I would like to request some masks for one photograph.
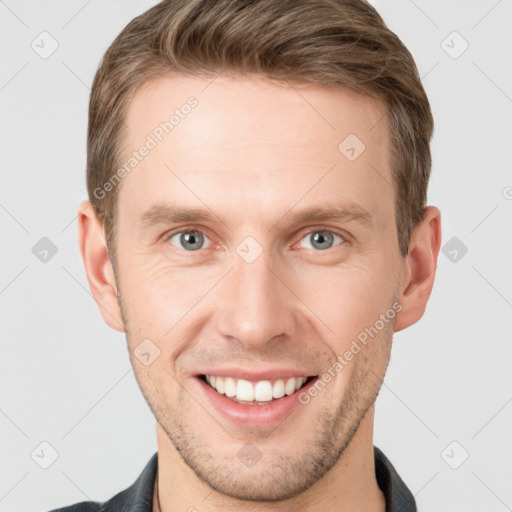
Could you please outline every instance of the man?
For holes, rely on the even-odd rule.
[[[155,419],[158,449],[134,484],[103,504],[88,502],[60,509],[67,511],[216,511],[226,510],[277,511],[415,511],[414,497],[386,457],[373,443],[374,404],[389,362],[393,334],[420,320],[432,289],[441,239],[440,211],[425,204],[431,165],[432,114],[412,57],[371,6],[362,0],[266,0],[244,1],[166,0],[132,21],[108,49],[95,78],[90,99],[87,174],[89,200],[79,206],[79,242],[91,291],[108,326],[126,334],[133,371]]]

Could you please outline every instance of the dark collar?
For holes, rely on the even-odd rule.
[[[378,447],[374,446],[375,469],[377,482],[385,497],[386,501],[386,512],[416,512],[417,510],[414,497],[397,472],[391,463],[384,454]]]
[[[135,482],[129,487],[104,503],[84,502],[60,509],[56,509],[52,512],[152,512],[154,483],[156,478],[158,463],[158,452],[155,452]],[[377,482],[386,499],[386,512],[417,512],[416,505],[413,496],[390,462],[380,449],[374,446],[375,467]]]

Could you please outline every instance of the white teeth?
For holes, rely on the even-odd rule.
[[[300,377],[296,379],[295,391],[296,390],[297,390],[305,383],[306,379],[305,377]]]
[[[261,403],[270,401],[281,398],[286,395],[290,395],[303,386],[308,377],[302,377],[283,379],[278,379],[272,383],[270,380],[265,380],[253,382],[242,379],[237,379],[230,377],[223,377],[206,375],[206,381],[221,394],[225,394],[227,397],[235,399],[239,401]]]
[[[295,379],[293,378],[289,378],[285,385],[285,391],[286,395],[290,395],[295,391],[296,383]]]
[[[273,397],[277,399],[283,397],[285,394],[285,388],[284,381],[282,379],[275,381],[273,388]]]
[[[226,396],[230,397],[234,397],[236,394],[236,385],[233,379],[229,377],[225,379],[225,392]]]
[[[217,391],[221,394],[224,394],[225,391],[224,386],[224,379],[222,378],[218,378],[218,376],[215,380],[215,387]]]
[[[268,401],[272,400],[273,396],[273,388],[270,381],[260,381],[255,384],[254,390],[255,401]]]
[[[254,401],[254,389],[252,384],[248,381],[239,378],[236,388],[236,398],[239,400],[250,401]],[[218,386],[217,389],[218,392]]]

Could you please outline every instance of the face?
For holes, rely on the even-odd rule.
[[[149,83],[136,94],[128,112],[124,160],[151,138],[156,143],[121,181],[118,200],[117,284],[131,360],[138,383],[156,419],[182,458],[200,479],[222,494],[248,500],[285,499],[307,489],[337,463],[377,396],[389,358],[397,299],[400,289],[401,267],[394,213],[394,193],[388,161],[388,133],[382,104],[348,91],[274,84],[258,78],[229,78],[220,76],[210,84],[198,78],[166,77]],[[183,108],[173,128],[162,132],[162,124],[192,96],[197,100],[192,108]],[[216,392],[202,376],[215,376]]]

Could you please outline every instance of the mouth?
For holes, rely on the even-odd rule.
[[[197,377],[218,394],[223,396],[231,401],[242,405],[257,406],[267,406],[273,403],[281,401],[293,395],[297,395],[302,389],[318,378],[318,376],[303,376],[252,381],[247,380],[234,377],[200,374]]]

